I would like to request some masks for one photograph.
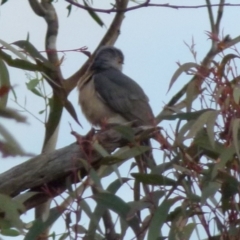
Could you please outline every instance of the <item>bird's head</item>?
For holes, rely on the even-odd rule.
[[[98,52],[97,52],[92,64],[91,67],[92,70],[101,69],[103,69],[114,68],[119,70],[122,71],[122,67],[124,60],[124,56],[121,50],[111,46],[103,46],[105,47],[101,47]]]

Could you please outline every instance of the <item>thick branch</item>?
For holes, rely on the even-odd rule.
[[[38,190],[43,193],[41,186],[45,186],[53,188],[55,187],[59,192],[52,193],[54,196],[59,194],[64,191],[66,178],[69,177],[72,182],[77,182],[81,180],[76,177],[76,172],[79,171],[82,173],[81,177],[84,177],[87,173],[85,160],[89,165],[89,167],[99,168],[101,158],[100,154],[93,150],[92,144],[96,141],[104,147],[108,152],[112,152],[117,148],[126,144],[126,140],[122,138],[121,134],[113,130],[108,130],[103,132],[102,131],[93,136],[95,140],[87,141],[82,138],[82,143],[81,145],[74,143],[68,146],[49,153],[42,154],[31,159],[1,174],[0,175],[0,193],[9,195],[13,197],[27,190]],[[45,201],[47,197],[42,194],[42,199],[35,203],[36,205],[40,202]]]

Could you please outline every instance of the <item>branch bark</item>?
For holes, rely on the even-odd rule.
[[[54,151],[50,153],[43,153],[1,174],[0,175],[0,193],[9,195],[14,197],[27,190],[33,191],[37,191],[41,194],[39,194],[26,201],[25,205],[27,209],[33,208],[49,199],[62,193],[66,188],[66,179],[68,178],[73,183],[81,181],[76,174],[79,170],[82,178],[88,174],[88,170],[92,168],[98,169],[101,165],[100,161],[102,157],[98,152],[93,149],[93,144],[96,141],[103,146],[106,151],[111,152],[127,143],[127,141],[117,132],[112,129],[104,131],[101,131],[94,135],[91,141],[85,139],[85,137],[80,137],[83,144],[73,143],[63,148]],[[46,194],[43,188],[51,189],[51,195]],[[137,133],[140,129],[135,129]],[[87,165],[88,169],[85,169]]]

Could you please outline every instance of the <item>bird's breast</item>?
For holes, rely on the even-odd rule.
[[[83,85],[80,90],[79,101],[82,111],[90,123],[96,126],[100,126],[104,124],[105,123],[109,123],[122,124],[127,122],[124,118],[117,113],[112,110],[108,106],[97,92],[95,89],[94,83],[93,79],[91,79]]]

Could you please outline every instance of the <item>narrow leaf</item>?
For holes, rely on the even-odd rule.
[[[6,107],[8,97],[8,93],[11,86],[10,85],[10,80],[8,70],[5,64],[1,58],[0,61],[0,89],[2,89],[5,88],[6,90],[4,94],[0,94],[0,107]],[[1,90],[0,91],[1,93]]]
[[[172,86],[180,75],[184,72],[188,71],[192,68],[199,68],[199,65],[195,63],[191,62],[187,62],[189,63],[186,63],[180,66],[175,72],[171,79],[169,86],[168,91],[170,90]]]
[[[132,228],[136,235],[137,233],[138,235],[139,227],[139,221],[135,215],[133,218],[127,220],[127,215],[130,210],[131,209],[129,205],[122,200],[122,199],[117,196],[113,194],[107,193],[99,193],[94,196],[95,201],[108,209],[112,210],[113,211],[119,215],[122,219],[123,220],[128,223],[128,225]]]
[[[154,174],[148,174],[134,173],[132,174],[131,174],[136,180],[142,183],[147,184],[161,186],[174,186],[176,183],[177,182],[169,178],[162,175]]]
[[[38,50],[28,41],[24,40],[20,40],[13,43],[13,44],[21,48],[26,51],[29,55],[35,59],[39,59],[44,62],[48,62],[48,60],[40,54]]]
[[[233,142],[236,152],[238,156],[238,158],[240,158],[239,149],[239,141],[238,143],[239,129],[240,119],[238,118],[239,119],[234,119],[232,123],[232,130],[233,138]]]
[[[90,15],[101,27],[105,25],[104,24],[100,17],[92,10],[90,9],[89,10],[87,10]],[[83,0],[85,6],[90,7],[86,1],[87,0]]]
[[[61,215],[63,211],[59,207],[55,207],[50,210],[48,219],[47,220],[43,222],[43,221],[39,219],[34,221],[34,223],[33,225],[27,233],[24,239],[25,240],[30,240],[37,239],[41,233],[47,229],[48,227],[52,226],[52,225]]]
[[[161,229],[167,218],[168,214],[169,211],[171,207],[177,200],[178,199],[167,199],[169,200],[164,200],[159,207],[155,211],[149,227],[148,237],[147,239],[149,240],[158,239],[159,236],[162,237]]]

